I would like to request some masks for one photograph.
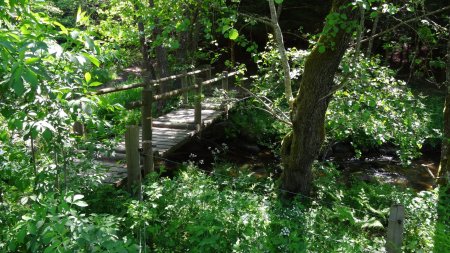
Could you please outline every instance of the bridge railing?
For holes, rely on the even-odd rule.
[[[184,71],[184,73],[173,75],[158,79],[152,80],[145,82],[140,81],[135,83],[118,87],[111,87],[100,89],[93,93],[93,95],[101,95],[127,90],[143,87],[150,85],[154,86],[154,87],[158,86],[163,83],[168,81],[175,80],[181,78],[186,78],[189,76],[194,76],[198,74],[206,72],[206,73],[211,72],[211,66],[210,68],[209,66],[204,68],[196,70],[190,71],[191,72]],[[186,81],[187,83],[187,78]]]
[[[183,95],[183,100],[187,103],[187,92],[196,90],[194,116],[194,123],[197,134],[202,128],[202,98],[203,88],[219,81],[222,81],[222,87],[224,90],[228,90],[228,81],[229,77],[237,75],[238,71],[230,73],[225,71],[217,77],[213,78],[211,76],[211,68],[206,72],[208,80],[204,81],[197,81],[195,75],[193,75],[194,84],[189,87],[186,80],[183,81],[182,88],[177,89],[160,94],[153,95],[152,90],[153,90],[151,85],[145,86],[142,95],[141,101],[132,104],[131,108],[142,107],[142,147],[144,159],[143,170],[145,175],[153,170],[152,134],[152,104],[156,101],[170,98],[176,96]],[[227,110],[227,106],[225,106],[225,110]]]
[[[183,95],[183,102],[188,103],[188,92],[196,90],[194,116],[194,126],[196,131],[200,132],[202,125],[202,100],[203,88],[221,81],[223,91],[228,91],[228,78],[238,75],[238,71],[228,73],[226,70],[212,79],[211,67],[202,68],[202,69],[194,70],[189,72],[185,71],[183,73],[154,80],[149,80],[145,82],[141,82],[118,87],[110,87],[97,90],[92,94],[100,95],[133,89],[143,87],[141,101],[137,101],[131,102],[126,105],[126,109],[132,109],[141,108],[142,140],[142,144],[141,149],[143,157],[143,171],[145,175],[153,171],[152,130],[152,106],[154,102],[177,96]],[[159,94],[154,94],[153,89],[165,82],[178,79],[182,78],[181,88],[169,91]],[[196,76],[202,73],[206,73],[207,80],[203,81]],[[126,150],[127,153],[132,152],[138,152],[134,148]],[[187,77],[192,77],[192,85],[188,84]],[[225,111],[228,111],[228,105],[225,105]]]

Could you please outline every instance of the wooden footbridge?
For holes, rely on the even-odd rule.
[[[95,94],[100,95],[143,87],[141,101],[130,102],[125,108],[132,109],[141,108],[141,126],[132,125],[127,127],[125,138],[117,144],[112,155],[99,157],[98,163],[107,169],[105,183],[117,183],[127,178],[129,187],[142,179],[140,175],[144,176],[154,170],[153,156],[166,156],[188,141],[194,136],[200,134],[202,130],[227,113],[233,103],[227,96],[230,77],[237,76],[238,71],[229,73],[225,71],[212,77],[211,67],[200,69],[151,81],[116,87],[111,87],[98,90]],[[152,108],[154,103],[176,96],[183,96],[183,107],[154,119],[152,117]],[[202,89],[217,83],[221,84],[221,94],[226,95],[219,98],[206,98]],[[156,87],[168,82],[172,82],[177,79],[181,81],[181,87],[161,94],[153,94]],[[188,93],[192,90],[195,94],[193,103],[189,103]]]

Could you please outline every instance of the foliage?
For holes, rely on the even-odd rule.
[[[223,35],[227,38],[236,39],[239,34],[233,26],[236,20],[236,1],[231,1],[231,3],[221,0],[194,1],[190,0],[176,1],[162,1],[156,0],[152,2],[153,6],[147,1],[115,1],[99,4],[98,21],[89,28],[96,32],[105,43],[106,51],[114,51],[117,47],[124,48],[140,48],[139,33],[136,25],[138,21],[144,23],[144,31],[149,49],[149,53],[152,57],[156,54],[155,49],[160,46],[167,50],[171,69],[177,71],[195,66],[197,62],[210,62],[210,59],[218,59],[222,51],[217,42]]]
[[[364,183],[355,178],[348,185],[332,165],[315,165],[317,195],[307,201],[306,205],[297,200],[286,206],[277,197],[274,182],[270,179],[257,179],[250,174],[243,173],[230,167],[218,166],[209,176],[190,165],[173,179],[164,179],[150,178],[144,187],[144,202],[136,201],[129,205],[129,219],[132,223],[132,228],[146,228],[150,249],[156,252],[183,252],[187,250],[197,252],[213,251],[225,252],[371,252],[384,249],[388,212],[390,206],[394,203],[404,204],[407,213],[406,218],[404,248],[405,252],[414,252],[418,250],[429,252],[433,249],[434,238],[439,237],[444,241],[449,239],[445,232],[448,227],[448,217],[437,220],[438,209],[449,210],[446,201],[438,202],[438,196],[446,191],[439,188],[430,192],[415,193],[409,190],[388,185]]]
[[[76,209],[87,206],[86,202],[82,201],[83,195],[69,193],[59,197],[53,194],[35,195],[21,197],[20,204],[27,207],[22,214],[20,219],[10,229],[6,231],[6,245],[2,245],[6,251],[13,252],[19,251],[40,252],[105,252],[103,251],[113,252],[136,251],[137,249],[131,240],[125,237],[121,238],[117,236],[118,228],[119,218],[107,215],[92,215],[86,216]]]
[[[232,124],[229,128],[226,129],[226,133],[228,138],[244,137],[256,142],[260,145],[276,149],[279,144],[279,141],[289,130],[284,123],[281,123],[275,120],[266,112],[262,110],[248,110],[248,108],[253,108],[259,105],[252,101],[242,102],[230,112],[229,119]]]
[[[421,101],[425,99],[420,96],[414,96],[404,82],[395,78],[395,72],[386,67],[381,66],[379,58],[362,59],[358,62],[353,62],[353,53],[348,51],[341,64],[341,72],[336,79],[337,86],[340,81],[347,80],[343,89],[338,90],[331,100],[327,114],[327,138],[330,143],[350,140],[356,149],[376,147],[386,143],[394,143],[399,149],[399,157],[405,162],[419,155],[421,146],[427,138],[438,136],[438,130],[432,129],[429,111]],[[278,54],[271,40],[267,44],[265,51],[260,53],[258,64],[259,75],[254,76],[253,89],[258,96],[268,98],[272,101],[272,107],[279,108],[287,113],[288,107],[283,98],[282,69],[278,60]],[[291,76],[296,84],[300,82],[295,80],[301,79],[304,61],[308,52],[291,48],[287,51],[291,64]],[[263,133],[281,130],[278,135],[282,137],[287,130],[286,124],[278,123],[285,127],[269,127],[259,131]],[[262,108],[260,101],[255,101],[256,108]]]
[[[258,64],[258,74],[253,77],[253,90],[281,112],[289,110],[283,95],[282,74],[277,51],[270,39],[265,51],[256,53],[256,44],[245,39],[237,23],[239,1],[210,0],[154,1],[156,7],[150,8],[147,1],[62,0],[44,1],[0,1],[0,252],[136,252],[146,247],[156,252],[305,252],[355,252],[383,250],[388,207],[393,203],[402,203],[407,209],[403,251],[449,252],[448,189],[438,188],[432,191],[417,193],[387,185],[362,183],[358,178],[347,182],[332,165],[316,164],[316,194],[312,198],[300,196],[288,204],[278,199],[275,181],[271,178],[261,179],[214,158],[215,169],[206,174],[189,164],[172,179],[153,175],[145,183],[143,201],[132,199],[125,191],[100,184],[104,178],[104,168],[92,160],[103,152],[109,152],[108,143],[100,143],[97,138],[109,139],[124,130],[124,124],[139,123],[140,112],[123,110],[126,102],[139,100],[140,89],[97,97],[89,95],[99,86],[113,79],[116,71],[125,66],[137,63],[139,43],[136,21],[144,22],[151,58],[156,47],[163,46],[169,51],[172,70],[180,70],[197,62],[218,60],[225,49],[219,43],[232,41],[252,52]],[[337,82],[350,73],[349,83],[334,96],[328,114],[328,129],[330,141],[349,140],[357,147],[377,146],[389,141],[397,145],[404,160],[414,157],[425,138],[433,135],[427,110],[408,90],[403,82],[396,80],[392,71],[381,66],[378,58],[353,62],[350,52],[343,62]],[[264,145],[273,147],[276,140],[287,133],[289,126],[276,120],[269,120],[267,110],[257,101],[250,100],[230,117],[236,127],[230,134],[237,135],[241,128]],[[295,80],[293,89],[298,89],[304,59],[309,52],[290,48],[287,53],[292,67],[291,77]],[[424,22],[418,29],[420,41],[434,46],[438,43],[437,30]],[[326,26],[331,35],[347,19],[336,15],[327,17]],[[77,136],[70,130],[74,122],[81,122],[91,130],[84,136]],[[396,13],[401,9],[382,1],[382,13]],[[179,100],[175,99],[159,109],[158,113],[179,105]],[[442,60],[438,58],[429,61],[430,67],[443,68]],[[406,4],[406,9],[419,8],[421,3]],[[334,45],[318,45],[324,53]],[[437,114],[435,105],[432,116],[441,121]],[[348,23],[345,28],[351,30],[356,25]],[[252,105],[259,110],[246,110]]]
[[[351,54],[347,54],[342,64],[342,69],[349,65],[353,74],[345,85],[344,89],[338,90],[331,101],[327,114],[327,129],[332,139],[339,141],[350,139],[355,148],[380,146],[385,143],[394,143],[399,149],[398,153],[402,161],[407,161],[420,155],[420,149],[425,140],[437,134],[430,126],[430,115],[422,102],[423,98],[415,98],[404,82],[395,78],[395,72],[386,67],[381,66],[379,59],[362,60],[355,65],[351,65]]]
[[[261,102],[255,99],[249,99],[244,103],[241,102],[229,117],[236,129],[230,130],[231,137],[237,133],[242,132],[254,138],[261,144],[276,149],[277,144],[286,134],[290,129],[288,125],[273,118]],[[289,107],[286,101],[283,97],[284,88],[283,77],[283,70],[279,59],[279,55],[271,35],[269,35],[269,41],[264,51],[260,52],[256,56],[258,67],[258,74],[250,77],[252,78],[252,92],[263,98],[270,100],[273,107],[279,109],[286,114]],[[291,71],[290,75],[293,81],[293,90],[298,89],[299,82],[298,80],[303,70],[302,65],[302,59],[306,56],[306,51],[289,48],[286,53],[290,61]]]

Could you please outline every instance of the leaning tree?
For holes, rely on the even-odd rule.
[[[325,116],[332,93],[336,86],[334,79],[342,58],[349,45],[352,33],[357,23],[351,19],[353,15],[351,1],[347,0],[334,0],[332,6],[330,13],[327,17],[325,25],[317,43],[305,61],[305,66],[299,90],[293,102],[291,112],[292,130],[283,140],[281,153],[282,163],[284,168],[281,180],[281,187],[284,191],[306,195],[310,194],[312,183],[312,165],[317,156],[324,141],[325,135]]]

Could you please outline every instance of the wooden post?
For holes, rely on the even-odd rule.
[[[402,242],[403,238],[404,214],[404,206],[397,204],[390,207],[390,213],[388,222],[388,226],[386,242],[386,251],[389,253],[401,253]]]
[[[228,73],[227,71],[223,71],[223,73],[222,73],[224,78],[222,80],[222,88],[225,94],[226,95],[227,95],[228,89]],[[226,118],[228,118],[228,109],[229,111],[228,102],[230,101],[225,100],[224,109]]]
[[[223,71],[223,73],[222,73],[224,78],[222,80],[222,88],[224,91],[228,91],[228,73],[227,71]]]
[[[210,80],[212,77],[212,70],[210,65],[209,65],[207,70],[206,73],[207,80]]]
[[[200,132],[202,125],[201,109],[202,105],[201,103],[202,101],[202,79],[198,80],[198,87],[196,90],[195,112],[194,119],[195,128],[197,132]]]
[[[78,136],[85,136],[85,128],[83,124],[81,122],[77,121],[75,123],[74,121],[73,128],[73,132]]]
[[[145,159],[145,155],[147,155],[146,151],[148,151],[144,145],[145,142],[152,141],[152,114],[153,94],[152,87],[149,85],[144,88],[142,92],[142,106],[141,110],[142,116],[142,149],[144,152],[144,160],[143,167],[144,175],[148,174],[151,171],[153,171],[153,163]],[[151,152],[151,145],[150,150]]]
[[[73,125],[73,132],[78,136],[84,137],[86,133],[85,129],[85,125],[81,122],[79,121],[75,121]],[[83,107],[81,101],[79,105],[80,106],[80,110],[83,111]]]
[[[186,88],[188,85],[188,83],[187,70],[184,70],[183,73],[184,75],[182,79],[182,88]],[[183,103],[186,104],[188,103],[188,94],[186,91],[183,95]]]
[[[140,170],[139,139],[139,127],[135,125],[128,125],[125,136],[126,159],[127,163],[127,181],[128,191],[134,196],[140,195],[140,191],[141,175]],[[136,186],[138,186],[136,191]]]
[[[148,174],[154,171],[154,163],[153,156],[152,141],[150,140],[146,140],[142,142],[143,152],[143,175],[144,177]]]
[[[141,114],[142,126],[142,141],[152,140],[152,112],[153,96],[153,92],[151,87],[147,86],[142,92],[142,106],[141,110],[142,116]]]

